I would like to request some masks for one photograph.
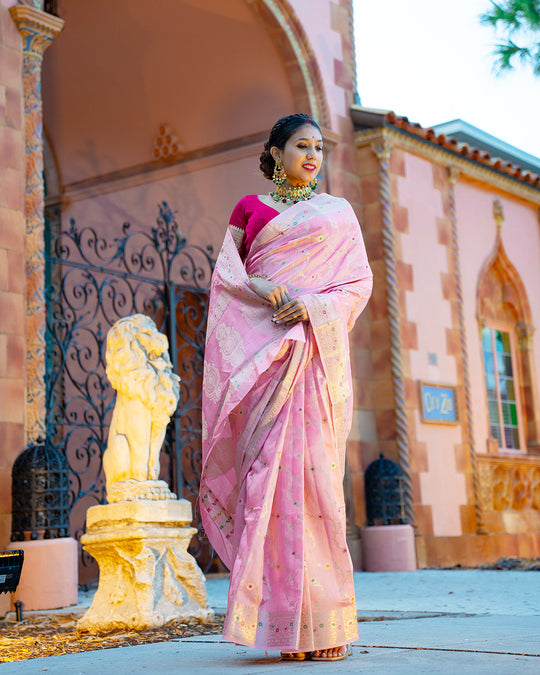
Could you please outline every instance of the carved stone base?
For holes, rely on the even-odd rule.
[[[484,523],[488,533],[528,534],[540,532],[540,457],[521,455],[499,455],[477,454],[477,460],[479,483],[479,497]]]
[[[214,613],[208,607],[204,575],[187,549],[195,530],[188,526],[192,518],[190,502],[183,500],[167,500],[161,501],[139,500],[92,507],[87,512],[87,533],[81,538],[84,548],[97,560],[100,571],[99,585],[91,606],[77,624],[78,630],[97,633],[117,629],[141,629],[160,626],[172,621],[197,620],[204,623],[211,621]]]
[[[139,481],[135,479],[127,479],[127,480],[114,483],[107,488],[107,499],[109,503],[139,500],[150,500],[154,501],[169,500],[177,500],[176,495],[171,492],[166,482],[162,480],[153,480]]]

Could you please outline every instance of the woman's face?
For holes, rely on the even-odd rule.
[[[280,158],[287,174],[288,182],[292,185],[306,185],[317,177],[323,161],[323,143],[320,131],[315,127],[309,124],[305,124],[294,131],[282,151],[275,146],[271,150],[274,159]]]

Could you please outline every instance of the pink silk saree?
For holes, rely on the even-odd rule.
[[[358,636],[351,560],[346,542],[343,484],[346,439],[351,426],[352,394],[348,333],[371,295],[372,279],[358,222],[348,201],[322,194],[276,215],[258,234],[244,263],[228,231],[213,274],[209,310],[203,388],[203,466],[200,489],[200,511],[208,538],[232,574],[223,637],[235,643],[265,649],[309,651],[348,644]],[[303,297],[310,320],[290,328],[272,324],[272,307],[252,291],[247,274],[263,274],[276,283],[285,283],[292,297]]]

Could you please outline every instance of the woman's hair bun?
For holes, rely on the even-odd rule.
[[[264,147],[264,149],[260,156],[260,169],[265,177],[265,178],[272,179],[273,174],[275,165],[275,161],[269,150],[269,143],[267,142]]]

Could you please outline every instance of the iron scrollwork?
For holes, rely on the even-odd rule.
[[[106,228],[87,227],[79,229],[72,218],[68,230],[61,230],[60,215],[51,210],[47,213],[50,236],[50,250],[47,256],[48,317],[47,336],[47,438],[63,451],[69,466],[70,480],[71,532],[78,537],[83,533],[87,508],[105,501],[105,486],[102,464],[114,402],[114,392],[105,375],[105,343],[108,330],[119,318],[135,313],[145,313],[153,318],[159,330],[168,336],[173,367],[181,378],[181,400],[171,423],[161,458],[161,477],[168,482],[172,490],[192,502],[196,526],[201,534],[193,539],[192,550],[204,570],[212,563],[213,552],[201,529],[200,518],[196,505],[201,465],[201,391],[209,283],[215,262],[213,248],[191,245],[181,233],[174,214],[166,202],[161,202],[156,225],[149,231],[132,231],[130,223],[124,223],[119,236],[107,241]],[[95,578],[97,571],[94,561],[82,552],[81,583],[87,583]]]

